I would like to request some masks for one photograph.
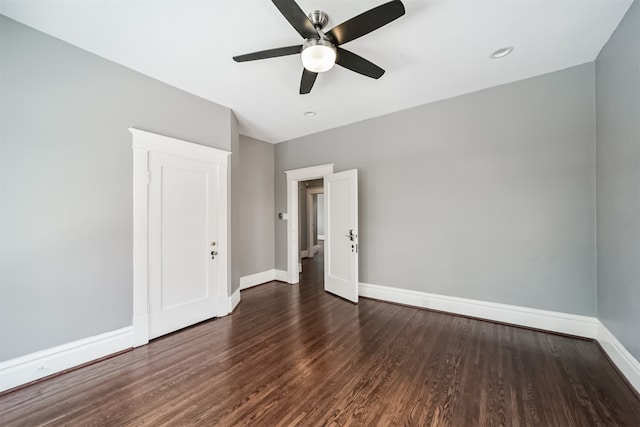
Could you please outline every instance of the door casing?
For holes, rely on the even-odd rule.
[[[299,219],[299,194],[298,183],[301,181],[324,178],[325,175],[333,174],[334,164],[325,164],[316,166],[286,171],[287,181],[287,281],[290,284],[295,284],[299,282],[299,277],[298,262],[300,252],[299,245],[298,229]]]

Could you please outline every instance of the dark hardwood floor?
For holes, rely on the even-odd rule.
[[[153,341],[148,345],[0,397],[0,426],[69,425],[122,425],[289,426],[343,425],[464,426],[493,425],[577,426],[606,425],[640,426],[640,402],[593,342],[364,299],[357,306],[323,292],[320,259],[305,260],[302,283],[294,286],[273,282],[241,292],[242,300],[233,315],[203,323]]]

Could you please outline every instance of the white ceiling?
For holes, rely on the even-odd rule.
[[[498,1],[404,0],[406,15],[374,32],[343,46],[384,68],[387,72],[377,81],[337,66],[318,77],[310,95],[298,95],[302,66],[298,55],[235,64],[231,56],[269,48],[301,44],[302,39],[269,0],[110,0],[1,0],[0,8],[2,14],[84,49],[196,95],[233,109],[239,120],[242,134],[275,143],[419,105],[593,61],[616,27],[633,0],[504,0]],[[330,14],[327,29],[382,3],[386,0],[297,0],[304,12],[320,9]],[[493,50],[510,45],[516,47],[512,54],[500,60],[488,59]],[[317,111],[315,118],[304,117],[303,112]]]

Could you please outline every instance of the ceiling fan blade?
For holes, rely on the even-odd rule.
[[[386,71],[369,61],[353,53],[342,48],[338,47],[337,52],[336,64],[346,68],[357,73],[376,79],[380,78]]]
[[[270,49],[236,56],[232,59],[237,62],[241,62],[257,60],[290,55],[297,54],[302,51],[302,45],[298,45],[292,46]]]
[[[273,3],[287,20],[303,38],[318,38],[318,33],[313,24],[299,6],[294,0],[272,0]]]
[[[346,21],[330,30],[326,34],[337,46],[346,43],[369,33],[389,23],[405,14],[405,9],[403,3],[399,0],[394,0],[369,10]]]
[[[300,94],[309,94],[314,84],[317,77],[318,73],[313,72],[309,71],[305,68],[303,68],[303,72],[301,81],[300,90]]]

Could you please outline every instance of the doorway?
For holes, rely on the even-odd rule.
[[[299,282],[299,268],[300,253],[299,230],[300,226],[299,209],[299,183],[305,181],[317,179],[322,179],[324,188],[324,177],[333,174],[334,164],[326,164],[317,166],[286,171],[287,179],[287,211],[288,215],[287,228],[287,282],[290,284],[295,284]]]
[[[324,260],[324,284],[325,290],[354,303],[358,302],[358,261],[359,257],[358,230],[358,170],[353,169],[333,174],[333,164],[286,171],[287,179],[287,282],[291,284],[299,283],[300,240],[299,236],[300,222],[299,217],[300,181],[322,178],[325,195],[324,217],[325,221]]]
[[[324,216],[324,205],[323,201],[324,189],[324,183],[322,179],[300,182],[299,215],[299,239],[301,252],[300,253],[300,258],[313,258],[315,254],[319,251],[321,242],[324,238],[323,232]]]

